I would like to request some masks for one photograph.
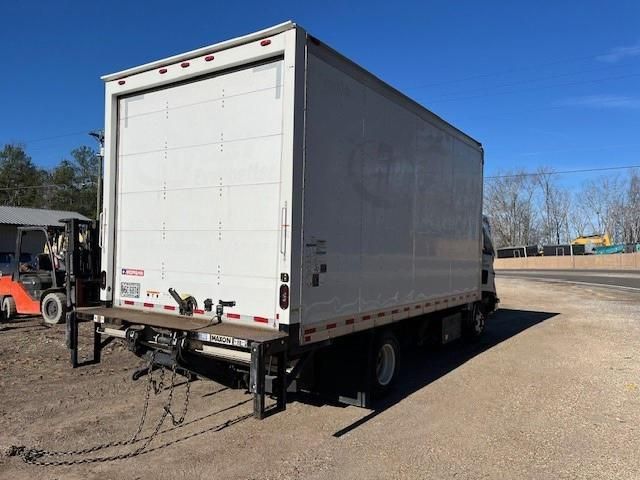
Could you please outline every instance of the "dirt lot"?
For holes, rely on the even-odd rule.
[[[502,278],[498,285],[503,302],[501,311],[490,321],[486,335],[478,345],[457,344],[438,351],[413,351],[404,358],[405,373],[395,395],[376,412],[350,407],[292,402],[286,412],[262,421],[240,417],[251,411],[250,396],[203,380],[193,383],[186,426],[172,429],[167,422],[147,452],[133,459],[69,467],[43,467],[26,465],[17,457],[0,456],[0,479],[63,478],[80,479],[343,478],[570,479],[594,478],[639,479],[640,471],[640,293]],[[0,333],[0,449],[16,444],[63,450],[80,448],[132,436],[140,416],[146,381],[131,382],[131,371],[140,361],[119,346],[105,351],[102,365],[70,370],[64,343],[64,327],[48,329],[31,320],[8,324]],[[160,397],[153,397],[144,434],[151,432],[161,411]],[[87,455],[93,457],[133,450],[127,446]],[[185,385],[176,389],[176,410],[180,411]]]

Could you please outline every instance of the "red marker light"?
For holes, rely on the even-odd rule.
[[[189,67],[190,63],[188,62],[183,62],[182,64],[181,62],[181,67],[184,68],[185,68]]]
[[[287,309],[289,305],[289,289],[288,285],[284,284],[283,283],[280,287],[279,296],[279,304],[281,309]]]
[[[160,72],[158,73],[163,74],[167,73],[167,69],[165,68],[163,68],[158,71]]]
[[[205,57],[204,56],[204,60],[208,62],[213,61],[215,57],[213,55],[209,55]]]
[[[262,40],[260,43],[261,46],[266,46],[271,44],[271,40],[269,39],[264,39],[266,40]]]
[[[119,85],[123,85],[127,82],[124,80],[119,80],[118,83]]]

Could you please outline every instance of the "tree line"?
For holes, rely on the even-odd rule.
[[[68,157],[64,158],[54,167],[48,170],[35,165],[22,144],[6,144],[0,151],[0,205],[74,211],[95,219],[97,199],[97,192],[100,158],[97,151],[87,146],[81,146],[71,151]]]
[[[495,247],[531,245],[548,245],[568,243],[577,236],[608,233],[615,243],[640,243],[640,172],[632,170],[624,175],[609,175],[587,181],[575,190],[562,186],[552,168],[541,168],[534,174],[522,170],[505,172],[495,177],[486,179],[484,191],[484,211],[490,218]],[[48,170],[35,165],[22,144],[6,144],[0,151],[0,205],[41,208],[76,211],[90,218],[95,218],[100,158],[97,151],[87,146],[81,146],[73,150],[54,167]]]
[[[633,169],[622,175],[609,175],[585,181],[577,189],[570,189],[560,183],[553,169],[541,168],[534,174],[521,171],[506,172],[485,181],[484,210],[490,219],[495,247],[533,245],[553,245],[569,243],[578,236],[608,233],[614,243],[640,243],[640,174]]]

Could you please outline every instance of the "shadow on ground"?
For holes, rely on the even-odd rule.
[[[395,389],[383,399],[375,404],[375,408],[369,414],[334,433],[333,437],[340,437],[364,424],[418,390],[423,388],[478,355],[536,325],[558,314],[555,313],[507,309],[501,309],[492,316],[488,322],[485,334],[481,339],[473,343],[458,342],[450,345],[433,349],[416,348],[405,350],[402,362],[403,368]],[[222,408],[215,409],[179,425],[168,425],[161,430],[162,421],[158,424],[156,432],[145,436],[140,435],[120,444],[130,446],[130,452],[108,455],[110,444],[98,445],[90,449],[85,453],[95,453],[97,457],[87,457],[83,454],[74,456],[73,462],[102,462],[107,460],[127,458],[156,451],[211,432],[217,432],[252,418],[252,412],[246,412],[246,408],[251,404],[252,398],[248,396],[236,403]],[[65,465],[70,459],[66,454],[56,453],[45,455],[39,451],[19,446],[12,448],[11,456],[19,456],[31,463],[58,465]],[[226,412],[226,416],[237,409],[241,411],[236,416],[216,422],[213,418]],[[164,437],[164,435],[188,426],[193,427],[188,431],[182,431],[176,436]],[[226,390],[225,386],[203,395],[203,397],[211,397]],[[290,399],[312,404],[317,402],[296,395]],[[37,326],[32,322],[17,322],[9,327]],[[164,439],[151,446],[151,441],[156,434]],[[316,396],[315,400],[325,404],[333,402],[322,400]]]
[[[7,331],[29,329],[31,329],[27,331],[46,330],[52,327],[44,324],[41,317],[28,316],[24,316],[13,319],[9,322],[4,320],[0,322],[0,332]]]
[[[410,395],[449,373],[476,356],[517,335],[531,327],[557,315],[557,313],[511,309],[500,309],[488,319],[485,332],[480,339],[472,343],[458,342],[431,350],[415,348],[406,351],[402,360],[402,371],[394,390],[390,392],[382,399],[374,403],[374,409],[370,414],[334,433],[334,437],[340,437],[360,426],[378,415]]]

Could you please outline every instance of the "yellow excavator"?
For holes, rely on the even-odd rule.
[[[610,237],[608,233],[602,234],[596,234],[576,237],[572,242],[573,245],[585,245],[590,244],[597,247],[602,246],[610,246],[612,245]]]
[[[579,236],[572,241],[572,246],[583,246],[584,250],[584,254],[606,253],[612,253],[605,250],[608,247],[613,246],[608,232],[603,234],[598,234]]]

